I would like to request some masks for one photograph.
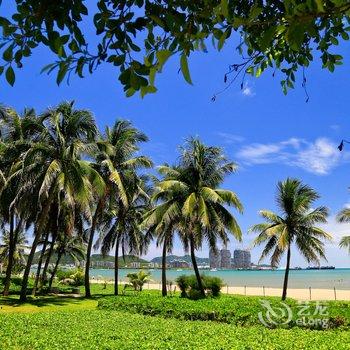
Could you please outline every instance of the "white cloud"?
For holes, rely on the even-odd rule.
[[[337,166],[338,166],[342,158],[335,143],[326,138],[318,138],[313,142],[309,142],[302,139],[295,138],[291,138],[281,142],[265,144],[259,143],[243,146],[236,155],[240,159],[245,163],[249,165],[258,164],[264,164],[279,163],[304,169],[306,171],[319,175],[325,175],[329,173]]]
[[[256,95],[254,91],[253,90],[252,86],[247,82],[246,82],[243,87],[242,92],[243,95],[248,97],[252,97]]]
[[[229,144],[240,143],[244,141],[245,140],[242,136],[234,134],[222,132],[217,132],[216,135],[217,135],[223,139],[224,143]]]
[[[336,124],[332,124],[334,125],[330,125],[330,128],[335,131],[338,131],[340,129],[340,125]]]

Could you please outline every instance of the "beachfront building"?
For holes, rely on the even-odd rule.
[[[169,262],[169,263],[170,268],[189,268],[190,266],[191,265],[187,262],[183,260],[173,260]]]
[[[236,268],[250,268],[251,266],[251,253],[247,250],[236,249],[235,251],[234,249],[233,262],[233,267]]]
[[[210,268],[220,268],[221,259],[219,251],[215,252],[214,251],[213,249],[210,249],[209,254],[209,262]]]
[[[137,268],[137,269],[141,267],[141,263],[139,262],[131,262],[130,265],[131,268]]]
[[[230,269],[231,267],[231,254],[230,250],[226,249],[222,249],[220,252],[220,267],[224,269]]]

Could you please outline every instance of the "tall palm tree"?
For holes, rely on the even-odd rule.
[[[61,233],[58,238],[54,246],[54,253],[57,258],[53,269],[51,275],[48,286],[49,290],[52,288],[53,280],[56,275],[58,268],[60,262],[63,257],[68,257],[77,262],[85,258],[86,250],[86,246],[80,236],[69,236],[63,233]],[[47,254],[50,252],[48,251],[45,253]]]
[[[23,154],[28,151],[33,141],[37,140],[38,136],[42,129],[42,120],[37,117],[33,109],[25,109],[23,114],[19,115],[15,110],[7,107],[0,107],[0,167],[1,171],[0,182],[0,211],[4,224],[8,223],[9,227],[8,237],[9,241],[9,254],[3,294],[7,296],[9,292],[13,263],[13,256],[15,253],[15,245],[19,238],[18,235],[21,230],[24,223],[24,212],[27,208],[22,204],[15,206],[13,202],[19,190],[19,176],[21,165],[21,159]]]
[[[104,192],[104,181],[88,160],[83,159],[82,155],[89,155],[93,149],[93,143],[97,133],[97,129],[90,111],[73,109],[75,104],[66,102],[53,109],[49,109],[43,116],[45,127],[38,142],[34,143],[26,153],[23,160],[20,188],[16,202],[25,200],[31,203],[35,197],[37,207],[32,208],[38,212],[34,222],[34,238],[23,278],[20,300],[25,301],[29,274],[36,249],[48,220],[51,207],[54,203],[59,205],[60,211],[67,213],[66,230],[65,235],[73,233],[77,205],[88,221],[91,217],[90,205],[93,199],[94,194]]]
[[[291,257],[291,248],[294,243],[301,254],[307,261],[319,264],[320,259],[326,259],[323,240],[331,240],[331,235],[315,225],[327,222],[328,210],[326,207],[322,206],[312,209],[315,201],[319,198],[318,193],[310,187],[301,183],[298,179],[287,178],[285,181],[278,183],[276,201],[277,205],[281,212],[281,216],[271,211],[265,210],[260,211],[260,215],[267,221],[253,226],[250,230],[258,233],[258,237],[254,240],[254,245],[266,244],[261,256],[260,261],[271,253],[271,266],[277,266],[283,254],[287,251],[286,266],[283,287],[282,300],[286,300]]]
[[[350,221],[350,209],[348,208],[344,208],[337,216],[337,221],[341,223],[349,223]],[[339,245],[341,248],[348,249],[348,250],[350,254],[350,236],[345,236],[343,237],[342,237],[339,243]]]
[[[118,288],[119,256],[120,251],[125,260],[125,253],[136,255],[140,255],[145,253],[149,242],[150,234],[143,231],[140,225],[144,214],[149,208],[149,198],[147,194],[148,190],[146,189],[142,178],[137,178],[129,179],[123,184],[126,184],[128,201],[128,205],[126,207],[122,200],[117,201],[113,207],[109,208],[109,212],[107,212],[102,226],[101,235],[97,241],[95,247],[97,250],[101,245],[101,251],[103,256],[108,255],[112,248],[115,247],[115,275],[114,294],[118,296]]]
[[[218,239],[226,245],[229,239],[228,233],[232,233],[236,239],[241,240],[241,230],[235,218],[225,206],[231,206],[242,212],[243,208],[236,194],[232,191],[219,188],[226,176],[236,171],[236,165],[225,158],[221,148],[204,145],[199,139],[191,137],[181,149],[181,156],[178,164],[172,167],[167,165],[158,168],[162,178],[156,185],[156,191],[152,199],[159,205],[148,215],[145,224],[151,227],[159,225],[166,227],[176,227],[182,240],[185,250],[189,249],[193,266],[201,294],[205,296],[204,289],[195,256],[195,250],[200,248],[205,239],[211,248],[216,246]]]
[[[106,186],[104,193],[99,198],[97,203],[92,221],[92,225],[88,231],[88,242],[85,272],[85,296],[91,297],[89,277],[90,258],[96,227],[103,222],[103,213],[112,208],[116,207],[115,203],[122,207],[127,208],[129,205],[128,189],[126,183],[129,179],[133,179],[137,178],[137,169],[148,168],[152,166],[150,159],[144,156],[136,155],[139,150],[139,144],[148,140],[147,136],[134,127],[129,121],[121,120],[117,120],[112,128],[107,127],[104,136],[97,141],[96,168],[104,179]],[[116,293],[118,287],[116,282]]]

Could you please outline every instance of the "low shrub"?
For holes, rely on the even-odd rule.
[[[181,297],[187,297],[191,299],[197,300],[203,297],[200,292],[198,283],[197,279],[195,275],[181,275],[175,280],[181,292]],[[203,286],[205,290],[206,294],[217,298],[220,294],[221,289],[224,285],[223,281],[218,277],[203,275],[201,275]]]
[[[98,305],[98,309],[105,310],[124,311],[146,315],[158,316],[175,318],[185,320],[192,320],[213,321],[243,326],[262,325],[259,317],[259,313],[266,313],[266,309],[262,306],[261,297],[252,297],[223,295],[219,298],[207,298],[199,300],[190,300],[189,298],[169,297],[162,297],[156,292],[147,292],[149,291],[135,295],[112,297],[106,297],[99,300]],[[350,303],[327,302],[329,315],[324,317],[330,320],[326,328],[341,328],[348,329],[350,326]],[[320,329],[317,323],[311,322],[307,325],[300,325],[295,321],[299,318],[298,313],[300,310],[300,306],[297,301],[289,299],[285,302],[292,309],[293,319],[287,324],[282,324],[275,326],[285,328],[300,327],[314,329]],[[268,301],[272,309],[277,310],[281,309],[280,298],[272,297],[267,297],[262,300]],[[310,304],[310,311],[314,312],[317,304],[314,302]],[[310,320],[319,318],[319,316],[314,316],[310,315]]]
[[[59,281],[60,284],[78,287],[84,284],[84,273],[82,269],[78,268],[76,269],[62,270],[58,270],[56,276]]]

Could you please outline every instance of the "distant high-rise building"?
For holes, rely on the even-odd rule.
[[[220,268],[220,264],[221,258],[220,260],[220,255],[219,251],[215,252],[214,251],[213,249],[210,249],[209,254],[209,262],[210,268]]]
[[[248,250],[244,250],[236,249],[235,251],[234,249],[233,264],[235,268],[249,268],[251,265],[251,255],[249,251]]]
[[[231,252],[227,249],[222,249],[220,252],[221,261],[220,263],[220,267],[226,269],[232,268],[231,267]]]

